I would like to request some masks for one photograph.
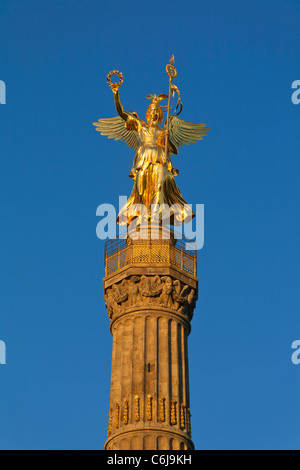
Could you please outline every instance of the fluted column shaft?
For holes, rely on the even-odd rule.
[[[113,345],[111,383],[110,412],[111,425],[109,432],[106,448],[115,449],[127,448],[134,449],[189,449],[193,447],[190,438],[190,412],[187,339],[189,332],[189,326],[187,322],[166,309],[154,310],[150,309],[145,310],[133,311],[117,319],[112,325]]]

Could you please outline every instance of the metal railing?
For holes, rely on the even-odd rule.
[[[105,243],[105,272],[106,276],[130,264],[138,264],[165,263],[173,265],[195,276],[197,273],[197,250],[185,250],[186,239],[180,239],[172,241],[163,239],[147,240],[131,240],[127,241],[123,239],[118,238]]]

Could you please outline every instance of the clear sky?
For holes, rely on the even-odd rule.
[[[102,449],[106,436],[110,381],[111,339],[102,290],[104,243],[96,238],[96,207],[103,202],[116,204],[120,195],[129,195],[132,183],[128,177],[134,154],[123,144],[108,140],[96,133],[91,122],[115,115],[112,93],[106,83],[106,73],[116,68],[125,74],[121,94],[125,108],[145,116],[147,93],[167,93],[165,66],[174,52],[178,74],[176,82],[183,97],[182,119],[205,123],[212,129],[202,142],[183,148],[173,165],[181,171],[176,180],[187,202],[205,204],[205,245],[198,255],[199,296],[189,343],[192,424],[193,438],[197,449],[300,449],[299,412],[300,367],[291,363],[291,343],[300,338],[299,295],[300,268],[299,177],[299,140],[300,106],[291,104],[292,82],[300,79],[300,0],[203,0],[141,2],[78,0],[0,0],[0,77],[7,85],[7,104],[0,106],[0,202],[1,219],[0,244],[0,337],[7,345],[7,366],[0,365],[0,449]]]

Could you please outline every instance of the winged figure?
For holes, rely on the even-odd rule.
[[[111,139],[123,141],[136,152],[129,176],[133,179],[133,188],[130,196],[125,206],[120,211],[117,221],[118,225],[130,225],[132,221],[139,224],[146,220],[163,220],[168,216],[172,225],[178,225],[182,222],[189,222],[194,216],[192,209],[185,201],[175,181],[179,171],[172,166],[171,155],[177,155],[180,146],[202,140],[209,130],[206,125],[188,122],[181,119],[176,115],[171,115],[162,128],[160,125],[163,121],[163,110],[160,102],[169,97],[164,94],[147,96],[151,101],[146,113],[146,122],[140,119],[136,112],[125,111],[120,99],[118,87],[112,83],[111,87],[114,94],[115,104],[118,116],[113,118],[101,119],[93,125],[101,134]]]

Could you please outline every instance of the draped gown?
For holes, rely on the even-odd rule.
[[[163,220],[170,218],[170,223],[176,225],[191,220],[194,214],[191,208],[184,199],[176,183],[174,177],[180,172],[173,167],[170,156],[177,149],[168,142],[168,151],[166,157],[165,150],[165,138],[163,129],[156,125],[149,125],[136,118],[129,116],[125,125],[128,130],[136,131],[138,133],[141,143],[136,153],[131,171],[129,176],[134,180],[133,188],[130,196],[127,202],[120,212],[117,221],[119,225],[128,225],[134,220],[138,223],[142,223],[148,220],[156,221]],[[170,212],[166,206],[170,207]]]

